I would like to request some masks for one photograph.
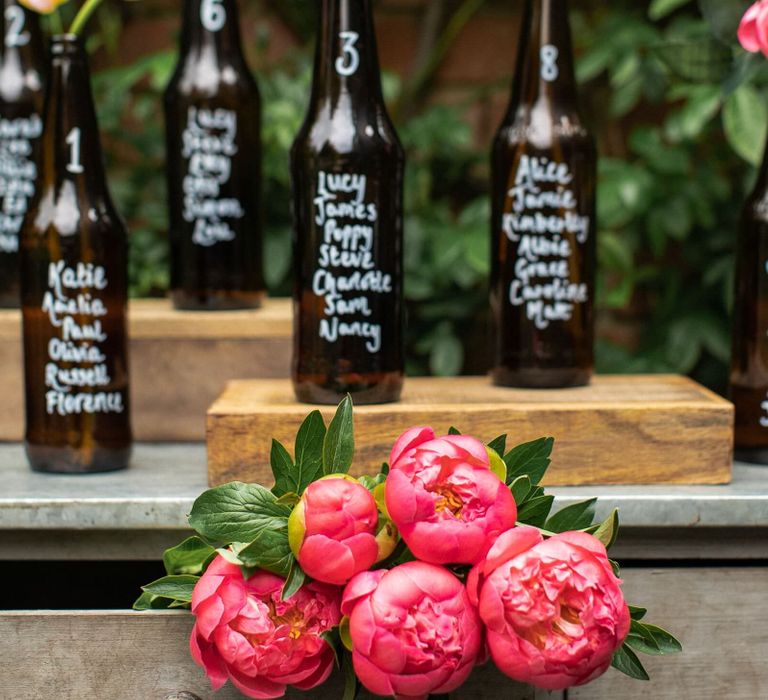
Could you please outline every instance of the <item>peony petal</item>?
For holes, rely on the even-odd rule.
[[[746,12],[741,21],[738,31],[738,38],[743,48],[748,51],[754,53],[761,50],[761,46],[757,34],[757,27],[758,17],[760,13],[761,3],[754,3]]]
[[[305,539],[298,558],[300,566],[308,576],[322,582],[337,585],[345,585],[356,572],[353,554],[345,544],[321,535],[314,535]]]
[[[322,652],[320,663],[314,673],[302,681],[294,683],[295,687],[301,690],[310,690],[324,683],[330,675],[333,669],[335,657],[333,652],[329,646]]]
[[[202,638],[209,642],[213,634],[220,623],[222,615],[224,612],[224,605],[220,598],[216,597],[211,597],[202,601],[197,607],[195,613],[197,622],[195,622]]]
[[[226,683],[228,676],[226,665],[220,657],[212,645],[199,639],[196,627],[195,627],[190,637],[190,652],[192,657],[196,664],[202,667],[210,680],[214,690],[218,690]]]
[[[391,681],[390,676],[382,671],[361,654],[356,651],[353,654],[353,664],[355,672],[359,680],[369,691],[375,694],[385,696],[391,696],[395,694]]]
[[[543,537],[537,528],[525,526],[519,526],[502,533],[488,552],[485,562],[481,564],[482,568],[482,573],[486,576],[490,575],[496,568],[543,541]]]
[[[237,689],[247,697],[254,698],[259,700],[264,699],[279,698],[285,696],[286,686],[282,684],[276,683],[263,676],[250,677],[230,670],[230,679]]]
[[[361,573],[352,578],[344,590],[342,598],[341,611],[344,615],[350,616],[355,607],[361,599],[370,595],[378,587],[380,580],[388,573],[384,570],[378,570]]]
[[[404,453],[423,443],[434,439],[435,434],[432,428],[428,427],[414,427],[403,433],[396,441],[391,451],[389,464],[392,469],[397,469],[396,463]]]

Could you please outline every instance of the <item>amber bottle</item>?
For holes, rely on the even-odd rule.
[[[759,463],[768,463],[768,151],[759,174],[757,183],[743,209],[737,252],[737,260],[732,362],[730,382],[730,396],[735,406],[735,444],[737,457]]]
[[[34,194],[40,137],[42,133],[43,87],[46,59],[46,55],[38,20],[39,15],[23,8],[14,0],[3,0],[0,21],[0,307],[19,307],[19,237],[25,213]]]
[[[307,117],[295,141],[291,154],[294,212],[295,321],[293,371],[296,398],[307,403],[334,404],[349,392],[357,404],[387,403],[399,400],[404,374],[402,279],[402,253],[404,153],[383,102],[371,0],[323,0],[315,60],[313,86]]]
[[[517,67],[510,105],[494,143],[492,157],[492,255],[491,302],[495,332],[495,356],[493,378],[497,385],[527,387],[568,387],[589,384],[593,369],[594,318],[596,147],[580,116],[574,72],[567,0],[527,0]]]
[[[260,97],[258,87],[243,57],[236,0],[184,0],[180,58],[165,94],[165,105],[171,258],[171,296],[177,309],[215,309],[258,308],[264,295],[262,264]]]
[[[80,38],[68,35],[54,37],[51,44],[51,68],[48,74],[38,187],[23,227],[20,252],[26,399],[26,449],[33,470],[59,472],[96,472],[126,468],[131,452],[130,404],[126,328],[127,284],[127,237],[125,227],[115,209],[108,190],[90,84],[87,56]]]

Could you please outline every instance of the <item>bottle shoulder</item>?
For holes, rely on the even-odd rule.
[[[596,152],[596,140],[577,112],[571,111],[558,113],[548,112],[540,112],[536,114],[526,108],[506,118],[495,135],[494,146],[495,150],[517,150],[521,147],[528,147],[534,150],[548,150],[567,143],[570,148]]]
[[[233,60],[229,61],[211,60],[195,56],[181,57],[165,90],[164,97],[166,102],[172,102],[179,99],[204,99],[218,96],[236,99],[246,98],[258,101],[260,97],[258,84],[244,60]]]
[[[293,158],[337,158],[341,157],[370,159],[381,158],[405,160],[404,150],[394,127],[386,114],[382,113],[371,117],[354,118],[348,115],[334,116],[310,114],[302,126],[293,144],[292,153]]]
[[[6,110],[17,104],[28,104],[42,110],[43,93],[43,77],[41,72],[34,68],[19,70],[17,66],[8,63],[0,65],[0,105],[3,110],[3,117]]]

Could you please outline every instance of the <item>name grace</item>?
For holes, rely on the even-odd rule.
[[[525,306],[527,318],[540,330],[548,328],[552,322],[568,321],[572,318],[575,305],[588,302],[588,284],[570,281],[571,260],[573,256],[572,240],[581,245],[588,240],[591,218],[577,213],[578,202],[572,188],[573,176],[568,165],[541,157],[522,155],[513,186],[508,193],[513,212],[504,215],[502,224],[504,233],[510,242],[517,244],[513,278],[509,290],[509,302],[514,306]]]
[[[374,256],[375,224],[379,218],[376,203],[366,202],[367,176],[353,173],[333,174],[320,171],[318,175],[317,193],[314,200],[316,225],[322,229],[322,242],[319,247],[316,270],[313,277],[312,292],[324,300],[324,318],[320,320],[319,336],[330,343],[337,342],[340,337],[359,337],[365,339],[365,349],[372,354],[380,352],[382,344],[382,325],[372,319],[373,311],[369,294],[387,295],[393,292],[392,277],[377,268]],[[362,316],[365,320],[350,320]],[[353,222],[340,224],[340,220]]]
[[[48,341],[48,362],[45,367],[46,413],[64,416],[82,413],[123,413],[125,404],[122,393],[106,391],[76,391],[81,388],[97,389],[109,386],[112,382],[107,366],[107,357],[98,346],[109,338],[100,320],[108,314],[106,306],[97,293],[107,288],[108,282],[105,268],[88,263],[79,263],[73,267],[67,267],[64,261],[49,263],[48,288],[44,295],[41,307],[53,328],[60,331]],[[75,321],[75,317],[90,317],[89,323]],[[70,367],[61,367],[59,363],[67,363]]]

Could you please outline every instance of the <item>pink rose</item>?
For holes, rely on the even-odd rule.
[[[390,471],[386,483],[386,504],[389,515],[408,546],[417,558],[436,564],[474,564],[480,561],[498,536],[516,524],[517,510],[513,496],[502,480],[491,469],[487,448],[475,438],[456,435],[436,438],[432,428],[413,428],[402,435],[393,448],[390,459]]]
[[[750,7],[745,14],[739,26],[738,35],[739,40],[744,49],[753,53],[761,51],[768,56],[768,0],[759,0]]]
[[[189,642],[192,657],[206,672],[216,691],[229,679],[245,695],[251,698],[275,698],[283,696],[288,684],[304,690],[313,688],[325,681],[334,665],[334,651],[320,635],[336,626],[340,620],[340,589],[317,583],[306,585],[287,601],[281,601],[282,578],[266,572],[258,572],[246,581],[239,568],[219,556],[211,564],[194,589],[191,608],[197,619]]]
[[[518,527],[503,534],[489,552],[486,559],[472,570],[467,584],[470,597],[479,608],[480,615],[486,626],[488,644],[493,660],[502,672],[514,679],[549,690],[557,690],[588,683],[603,674],[611,664],[613,654],[623,643],[629,631],[630,615],[620,589],[621,581],[614,575],[604,545],[593,536],[579,532],[567,532],[544,540],[538,530],[528,527]]]
[[[370,569],[376,562],[389,556],[396,543],[393,537],[386,538],[387,531],[382,532],[381,543],[377,541],[378,509],[372,494],[364,487],[351,477],[333,476],[314,482],[307,487],[300,502],[294,509],[289,520],[289,537],[292,550],[304,572],[318,581],[343,586],[357,573]]]
[[[56,10],[60,5],[64,4],[69,0],[18,0],[19,4],[24,6],[33,11],[44,14],[49,14]]]
[[[482,638],[480,621],[463,585],[456,577],[444,568],[422,562],[409,562],[388,571],[382,570],[358,574],[347,586],[344,593],[341,611],[350,618],[349,630],[352,642],[354,670],[362,683],[371,693],[410,699],[425,698],[431,693],[447,693],[459,687],[470,674],[481,650]]]

